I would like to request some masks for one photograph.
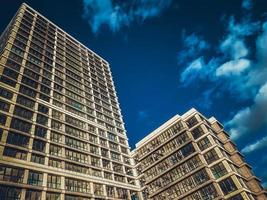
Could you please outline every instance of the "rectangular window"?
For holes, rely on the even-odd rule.
[[[3,155],[6,156],[11,157],[22,160],[26,160],[27,154],[27,152],[25,151],[20,150],[8,147],[5,147]]]
[[[34,101],[21,95],[18,95],[17,99],[17,103],[18,103],[24,106],[29,108],[33,108],[35,103]]]
[[[43,174],[38,172],[33,171],[29,171],[28,182],[28,184],[35,186],[42,186],[43,178]]]
[[[47,187],[51,188],[60,189],[61,183],[61,177],[59,176],[54,175],[50,174],[48,174],[47,181]]]
[[[31,123],[18,119],[13,117],[11,123],[10,127],[14,129],[18,130],[22,132],[29,133],[31,128]]]
[[[7,112],[9,111],[10,105],[10,104],[4,101],[0,100],[0,110]]]
[[[30,137],[26,136],[13,132],[9,131],[7,139],[7,143],[23,147],[26,147],[24,148],[28,147],[29,139],[29,138]]]
[[[197,143],[201,151],[205,150],[206,149],[211,146],[211,145],[210,141],[208,137],[205,137],[205,138],[201,140]]]
[[[217,179],[221,177],[226,174],[227,174],[227,171],[223,163],[219,163],[211,167],[211,170],[215,178]]]
[[[37,200],[41,200],[41,196],[42,192],[41,191],[33,190],[29,190],[29,188],[26,192],[25,200],[34,200],[32,199]]]
[[[30,120],[31,120],[33,116],[33,112],[29,110],[16,105],[14,111],[14,115],[16,115],[23,118]]]
[[[202,127],[200,126],[192,130],[192,134],[194,138],[194,139],[198,139],[200,137],[205,134],[205,133]]]
[[[0,96],[5,98],[8,99],[12,99],[13,95],[13,93],[5,89],[0,87]]]
[[[24,170],[20,168],[16,168],[2,165],[0,167],[0,180],[5,181],[13,182],[18,183],[22,183],[23,181],[24,174]]]
[[[45,160],[45,157],[37,154],[33,154],[32,152],[31,158],[31,162],[42,164],[44,164]]]
[[[216,149],[213,149],[211,150],[205,154],[204,153],[204,157],[207,163],[210,164],[219,159],[219,157],[215,150]]]
[[[36,125],[35,128],[35,135],[42,138],[45,138],[47,133],[47,129],[43,127]]]
[[[36,151],[43,152],[45,151],[45,148],[46,142],[45,142],[41,140],[34,139],[33,142],[32,149]]]
[[[60,195],[61,194],[57,193],[46,192],[46,200],[60,200]]]
[[[56,168],[62,168],[62,164],[60,160],[52,159],[50,157],[48,165]]]
[[[7,200],[20,200],[21,198],[21,189],[14,187],[0,185],[0,190],[1,198]]]
[[[90,183],[86,181],[79,180],[66,178],[65,181],[65,189],[68,191],[84,193],[90,193]]]
[[[236,190],[237,190],[237,188],[233,181],[231,177],[227,178],[219,182],[219,184],[224,194],[225,195],[226,195]]]
[[[49,151],[51,155],[60,156],[62,155],[62,148],[58,146],[50,144],[50,148]]]

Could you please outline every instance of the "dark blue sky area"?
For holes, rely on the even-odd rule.
[[[265,185],[267,185],[267,173],[266,169],[267,159],[265,154],[267,145],[267,77],[267,0],[244,1],[238,0],[227,1],[223,0],[164,0],[131,0],[127,1],[95,0],[85,0],[75,1],[61,0],[53,1],[49,0],[37,1],[32,0],[27,3],[57,25],[107,60],[110,64],[131,147],[146,135],[176,114],[182,114],[192,107],[196,108],[208,117],[213,116],[225,124],[235,142],[245,155],[250,164],[255,168],[256,174],[262,177]],[[20,5],[24,1],[2,0],[0,10],[1,14],[0,31],[4,29]]]

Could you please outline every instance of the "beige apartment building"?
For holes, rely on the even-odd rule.
[[[0,176],[0,199],[9,200],[29,199],[34,200],[83,200],[94,199],[98,200],[105,199],[137,199],[137,192],[139,188],[133,175],[133,162],[131,157],[127,138],[108,62],[83,45],[32,8],[23,3],[0,38]]]
[[[234,144],[229,138],[222,125],[214,118],[207,119],[195,109],[192,109],[181,116],[177,115],[172,118],[136,144],[136,149],[131,152],[136,164],[137,173],[144,199],[163,200],[181,199],[186,200],[215,200],[219,199],[238,200],[267,200],[266,192],[263,189],[258,178],[253,173],[250,166],[245,163],[243,155],[239,152]]]

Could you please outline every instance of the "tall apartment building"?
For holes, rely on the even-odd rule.
[[[0,38],[0,145],[0,199],[13,200],[23,199],[48,200],[127,199],[137,199],[137,192],[139,188],[133,175],[133,161],[131,157],[126,134],[108,62],[90,50],[40,14],[24,3],[18,11]]]
[[[258,178],[253,174],[249,165],[245,163],[243,156],[236,148],[221,124],[214,118],[207,119],[200,113],[194,109],[192,109],[181,116],[177,115],[165,123],[142,140],[136,144],[136,148],[132,153],[137,165],[136,165],[138,176],[142,188],[144,199],[163,200],[181,199],[186,200],[215,200],[219,199],[238,200],[267,200],[266,192],[261,186]]]

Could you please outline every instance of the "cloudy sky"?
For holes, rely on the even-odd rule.
[[[214,116],[223,123],[233,139],[248,161],[253,167],[257,175],[262,179],[265,186],[267,186],[267,46],[267,0],[233,0],[229,1],[221,0],[129,0],[125,1],[109,0],[82,0],[34,1],[26,1],[26,2],[80,41],[110,62],[112,71],[130,142],[131,147],[151,131],[176,114],[182,114],[192,107],[196,108],[208,117]],[[22,1],[17,0],[7,1],[3,0],[0,9],[1,15],[0,28],[2,32]]]

